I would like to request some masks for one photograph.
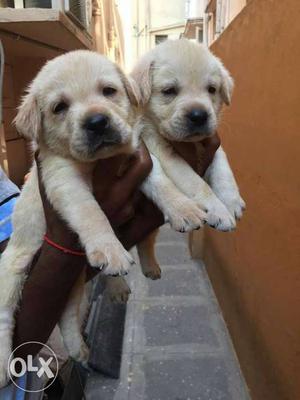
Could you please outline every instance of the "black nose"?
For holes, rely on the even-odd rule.
[[[96,134],[99,133],[103,133],[104,130],[109,127],[109,119],[106,115],[100,114],[95,114],[87,118],[84,124],[84,128],[90,133]]]
[[[194,109],[190,111],[187,115],[188,120],[194,125],[194,126],[199,127],[203,126],[207,121],[208,119],[208,115],[207,111],[204,110],[199,108],[200,109]]]

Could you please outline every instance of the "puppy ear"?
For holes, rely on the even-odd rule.
[[[221,96],[226,105],[230,105],[231,101],[232,94],[234,86],[234,82],[233,79],[227,69],[222,65],[221,66],[221,74],[222,78],[221,89]]]
[[[152,88],[152,71],[154,64],[152,57],[146,56],[139,61],[131,73],[132,77],[139,87],[141,95],[141,103],[145,106],[148,102],[151,96]]]
[[[18,132],[27,139],[37,141],[41,128],[41,112],[37,104],[37,100],[33,94],[29,92],[27,95],[25,95],[19,108],[17,115],[14,120],[14,123],[16,127]]]
[[[140,103],[140,98],[141,98],[139,89],[135,81],[131,78],[126,76],[122,70],[117,65],[117,69],[120,76],[125,89],[127,95],[132,105],[137,107]]]

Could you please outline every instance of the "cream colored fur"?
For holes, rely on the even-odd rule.
[[[194,205],[189,207],[190,211],[196,207],[207,212],[206,216],[201,216],[210,225],[218,230],[227,231],[234,229],[236,224],[235,219],[241,217],[245,204],[239,193],[238,188],[224,151],[221,147],[216,153],[212,163],[205,176],[206,181],[198,176],[194,171],[173,149],[172,142],[199,142],[203,139],[213,135],[217,129],[223,103],[230,104],[233,87],[233,81],[230,75],[221,62],[205,47],[184,39],[173,41],[168,41],[158,46],[139,60],[131,75],[140,87],[144,109],[143,116],[144,127],[142,136],[148,148],[155,159],[154,168],[150,176],[143,185],[144,192],[151,197],[151,190],[147,190],[147,185],[152,189],[152,181],[159,180],[161,188],[170,194],[165,193],[163,198],[171,198],[174,204],[176,197],[170,183],[181,191],[181,202],[183,193]],[[151,236],[147,245],[147,240],[142,243],[139,250],[140,259],[144,265],[145,275],[157,277],[157,265],[152,247],[154,242]],[[198,131],[191,134],[186,116],[189,111],[198,108],[206,111],[209,117],[205,126]],[[172,222],[168,215],[169,201],[164,206],[160,205],[168,219]],[[176,91],[170,95],[166,95],[164,91],[171,88]],[[153,266],[154,274],[149,273],[149,266]],[[215,93],[210,93],[211,87],[215,88]],[[195,229],[195,225],[189,224],[191,229]]]
[[[123,247],[116,237],[106,217],[93,197],[91,183],[92,172],[97,159],[109,157],[119,153],[131,153],[137,145],[139,133],[133,134],[136,120],[135,108],[137,101],[133,87],[117,66],[99,54],[86,51],[76,51],[56,58],[45,65],[32,83],[21,105],[15,122],[19,132],[29,139],[35,142],[38,147],[42,178],[49,200],[63,218],[78,235],[92,266],[102,268],[105,274],[125,274],[133,262],[131,256]],[[41,246],[46,227],[42,204],[38,189],[37,168],[33,165],[30,176],[23,189],[17,203],[13,217],[14,231],[7,247],[0,259],[0,387],[7,382],[7,362],[11,352],[14,315],[20,296],[27,269],[36,252]],[[60,324],[66,345],[71,355],[79,359],[87,358],[76,317],[81,301],[82,286],[79,281]],[[99,146],[91,151],[83,124],[86,118],[95,113],[102,113],[109,117],[112,128],[120,137],[120,141],[107,147]],[[62,101],[68,104],[67,109],[60,113],[54,113],[55,106]],[[106,87],[116,88],[116,93],[106,96],[102,90]]]

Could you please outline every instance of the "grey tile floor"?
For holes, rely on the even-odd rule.
[[[250,398],[223,319],[203,264],[190,259],[185,236],[174,232],[165,227],[161,229],[156,251],[162,268],[162,280],[153,282],[144,277],[137,266],[128,278],[132,293],[127,309],[120,380],[109,379],[95,373],[91,374],[87,381],[86,396],[88,400],[234,400],[245,400]]]

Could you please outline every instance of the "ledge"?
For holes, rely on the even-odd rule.
[[[33,8],[25,9],[15,9],[8,8],[4,9],[0,9],[0,37],[4,44],[6,52],[13,56],[36,56],[36,46],[43,48],[42,55],[40,50],[38,56],[49,56],[52,52],[56,53],[74,50],[75,49],[92,49],[93,43],[91,36],[86,32],[77,27],[65,14],[58,10]]]

